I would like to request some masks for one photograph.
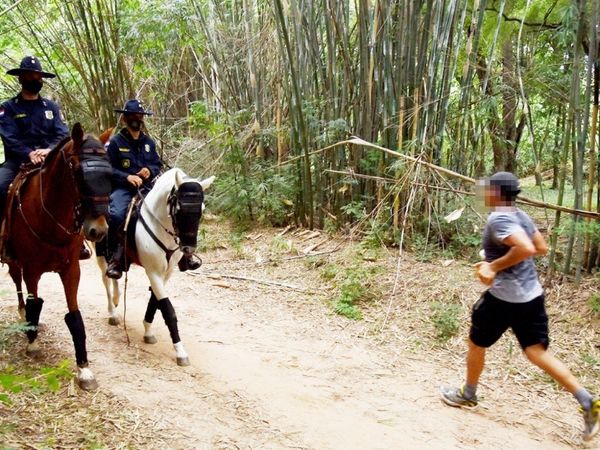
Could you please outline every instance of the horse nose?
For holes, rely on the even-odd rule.
[[[84,234],[87,239],[94,242],[97,242],[101,240],[106,236],[108,229],[108,225],[105,218],[102,216],[96,219],[88,218],[84,220],[83,229]]]
[[[194,252],[195,248],[196,247],[190,246],[182,246],[181,249],[184,254],[191,254]]]
[[[93,242],[98,242],[104,239],[106,232],[95,227],[94,227],[90,229],[89,234],[90,240],[95,241]]]

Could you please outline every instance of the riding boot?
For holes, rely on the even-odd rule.
[[[184,272],[188,270],[195,270],[201,267],[201,262],[193,259],[193,255],[191,254],[184,254],[181,258],[178,263],[178,266],[181,272]]]
[[[119,243],[116,248],[112,255],[111,260],[107,268],[106,272],[106,276],[113,279],[120,279],[124,270],[125,270],[124,251],[123,245]]]
[[[91,253],[88,249],[85,244],[82,244],[79,254],[79,260],[86,260],[90,258],[91,258]]]

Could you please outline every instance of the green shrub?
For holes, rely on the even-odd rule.
[[[372,281],[373,275],[379,271],[377,267],[360,267],[348,267],[343,273],[338,285],[340,292],[335,301],[334,308],[335,312],[350,319],[357,320],[362,319],[362,313],[357,304],[373,299],[376,294]]]
[[[460,322],[460,316],[462,309],[460,305],[437,302],[431,303],[431,314],[430,318],[437,333],[437,339],[444,342],[456,335],[459,330]]]
[[[11,396],[24,391],[29,391],[35,393],[41,393],[49,391],[53,392],[58,390],[62,381],[69,380],[72,376],[70,368],[71,365],[69,361],[63,361],[55,367],[45,367],[31,373],[17,373],[14,367],[10,366],[5,366],[0,368],[0,403],[11,404]],[[2,325],[0,329],[0,351],[4,351],[11,336],[21,333],[30,329],[32,327],[19,323],[18,324]]]
[[[278,172],[264,163],[256,161],[247,155],[235,144],[231,149],[227,151],[224,160],[224,173],[219,174],[215,183],[214,208],[222,214],[232,219],[238,223],[250,223],[257,222],[274,226],[282,226],[288,223],[293,209],[295,194],[295,177],[289,172]]]
[[[324,265],[320,272],[320,276],[325,280],[328,281],[332,281],[337,275],[340,269],[337,265],[331,263]]]
[[[600,295],[598,294],[594,294],[589,297],[589,298],[587,302],[592,312],[596,314],[600,314]]]

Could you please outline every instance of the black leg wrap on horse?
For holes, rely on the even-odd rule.
[[[37,327],[39,323],[39,319],[43,305],[43,300],[40,298],[36,298],[28,297],[26,301],[25,312],[25,316],[27,321],[27,325],[35,328],[26,332],[28,339],[30,343],[36,339],[38,332]]]
[[[70,332],[71,333],[75,348],[76,360],[78,366],[82,367],[87,366],[87,361],[86,336],[83,319],[79,310],[70,312],[65,315],[65,321]]]
[[[181,341],[178,331],[177,322],[177,318],[173,307],[168,297],[158,301],[158,308],[161,312],[165,322],[169,330],[173,345]]]
[[[151,295],[148,303],[146,313],[144,319],[144,321],[148,323],[152,323],[154,319],[156,311],[157,311],[158,307],[158,301],[154,293],[151,290]]]

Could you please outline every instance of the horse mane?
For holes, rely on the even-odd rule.
[[[49,152],[41,166],[43,168],[47,163],[51,162],[60,151],[63,148],[72,140],[71,136],[68,136],[64,138]]]
[[[42,168],[48,163],[54,160],[57,154],[59,154],[61,149],[73,142],[71,136],[67,136],[62,140],[49,152],[41,166]],[[84,135],[83,141],[84,143],[87,141],[92,140],[102,145],[104,142],[93,134],[89,133]]]

